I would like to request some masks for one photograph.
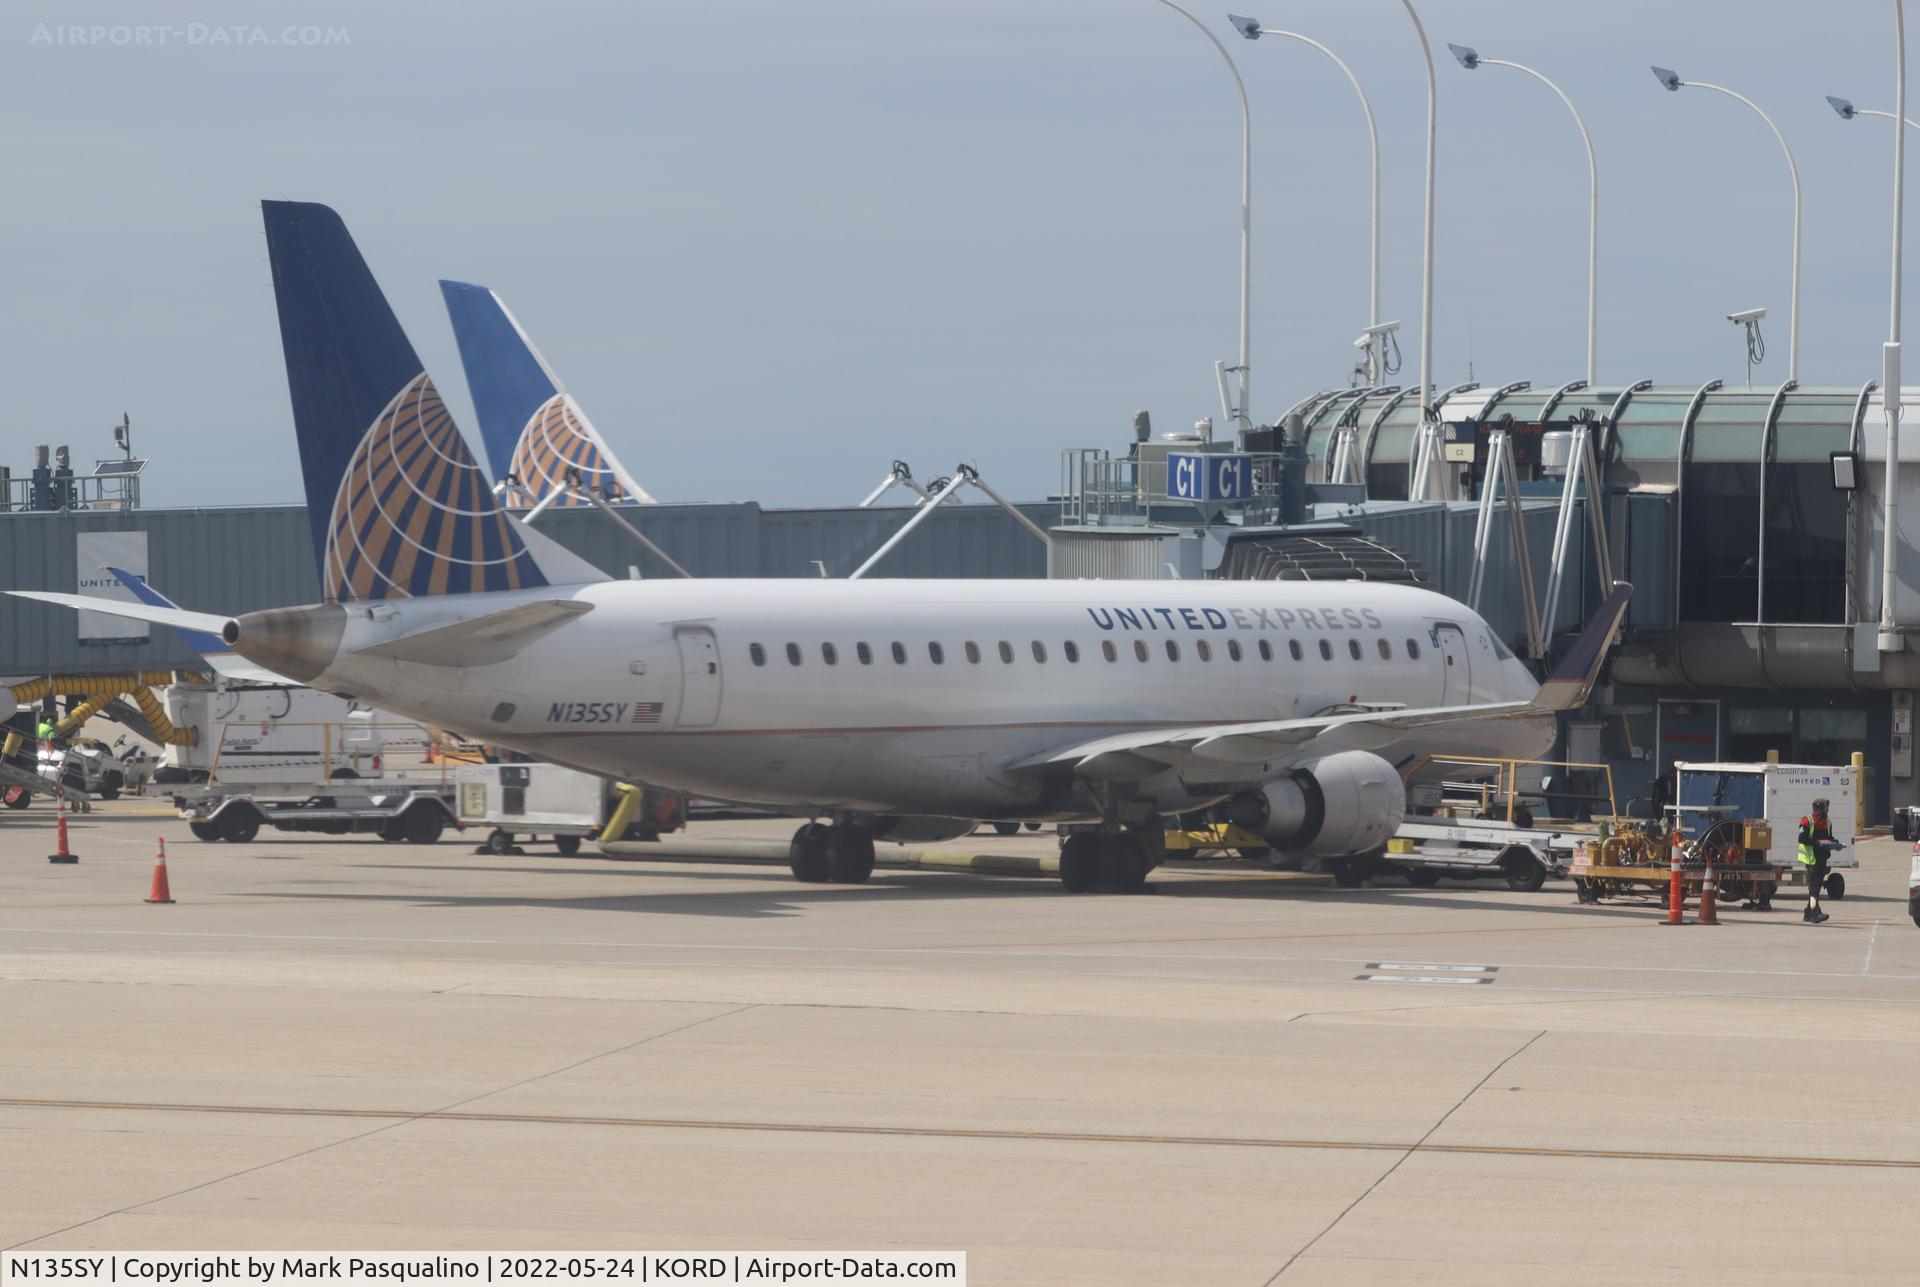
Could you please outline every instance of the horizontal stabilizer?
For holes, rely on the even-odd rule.
[[[357,655],[385,657],[420,664],[454,667],[486,666],[509,660],[531,643],[592,610],[594,604],[567,598],[526,603],[471,619],[427,628],[355,651]]]
[[[4,591],[12,596],[166,626],[179,630],[200,632],[220,637],[230,619],[225,616],[167,607],[69,593],[22,590]]]

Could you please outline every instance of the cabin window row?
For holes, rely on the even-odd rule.
[[[1274,661],[1277,652],[1271,640],[1258,639],[1250,651],[1237,639],[1227,639],[1223,652],[1228,660],[1239,662],[1255,652],[1261,661]],[[1218,650],[1205,638],[1192,640],[1193,655],[1202,662],[1212,661]],[[805,663],[805,651],[800,643],[788,642],[783,646],[788,665],[798,667]],[[830,667],[839,664],[840,651],[831,641],[819,644],[819,660]],[[934,665],[946,664],[947,656],[945,645],[931,640],[926,646],[927,659]],[[1149,661],[1155,652],[1146,639],[1131,640],[1131,652],[1139,662]],[[864,641],[854,645],[854,655],[860,665],[872,665],[875,659],[874,649]],[[1019,654],[1013,643],[1002,640],[995,647],[1000,661],[1012,665]],[[895,665],[907,665],[910,653],[906,644],[896,641],[887,646]],[[967,663],[980,664],[984,656],[982,645],[968,640],[962,646]],[[1035,663],[1046,663],[1050,657],[1046,643],[1034,639],[1027,648]],[[753,666],[766,666],[769,650],[757,641],[748,646]],[[1122,654],[1115,640],[1101,640],[1100,652],[1107,662],[1117,662]],[[1380,660],[1392,660],[1395,652],[1388,638],[1376,637],[1373,648]],[[1164,654],[1169,661],[1181,661],[1183,651],[1179,640],[1169,638],[1163,641]],[[1358,638],[1346,639],[1346,652],[1352,660],[1363,660],[1368,652]],[[1071,640],[1059,645],[1065,661],[1076,664],[1081,658],[1080,646]],[[1306,650],[1299,639],[1286,641],[1287,654],[1295,661],[1305,660]],[[1334,643],[1325,638],[1316,641],[1320,659],[1331,661],[1335,655]],[[1420,659],[1420,645],[1410,637],[1404,641],[1405,656],[1410,660]]]

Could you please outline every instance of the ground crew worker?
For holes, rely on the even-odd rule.
[[[1812,801],[1811,813],[1800,820],[1798,838],[1798,859],[1805,869],[1808,892],[1803,922],[1817,924],[1826,921],[1830,917],[1821,910],[1819,897],[1828,873],[1828,858],[1831,851],[1840,847],[1833,835],[1828,815],[1829,802],[1824,798]]]

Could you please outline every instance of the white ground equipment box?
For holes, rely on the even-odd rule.
[[[168,717],[176,726],[200,730],[197,745],[164,747],[163,763],[153,780],[163,784],[193,784],[212,780],[238,787],[380,778],[386,775],[388,755],[416,761],[427,745],[427,732],[417,723],[356,706],[345,698],[295,685],[238,685],[172,684],[164,692]]]
[[[512,763],[468,766],[456,775],[459,820],[463,826],[492,825],[484,847],[495,853],[512,853],[515,836],[550,837],[562,854],[577,853],[584,837],[600,834],[609,812],[607,779],[549,763]]]
[[[1813,799],[1827,799],[1832,834],[1845,848],[1831,855],[1830,869],[1855,869],[1859,864],[1855,843],[1860,805],[1861,771],[1857,768],[1759,763],[1681,763],[1677,765],[1677,796],[1683,833],[1695,837],[1721,817],[1764,818],[1773,830],[1769,862],[1790,880],[1805,880],[1797,855],[1799,819],[1810,814]],[[1830,874],[1828,892],[1839,897],[1845,890],[1844,878]]]

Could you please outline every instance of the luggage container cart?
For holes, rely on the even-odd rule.
[[[1813,799],[1827,799],[1831,829],[1843,847],[1829,856],[1825,893],[1836,899],[1845,897],[1847,882],[1843,871],[1857,869],[1860,861],[1853,846],[1859,811],[1861,772],[1860,768],[1763,763],[1681,763],[1676,765],[1679,828],[1690,840],[1698,837],[1713,823],[1728,817],[1764,820],[1772,828],[1767,860],[1776,871],[1778,885],[1805,885],[1807,869],[1797,860],[1799,819],[1809,813]]]
[[[1429,888],[1443,879],[1503,878],[1517,892],[1537,891],[1548,878],[1569,875],[1578,845],[1598,835],[1599,824],[1576,817],[1547,817],[1568,812],[1612,814],[1615,810],[1611,769],[1599,763],[1434,756],[1420,763],[1408,777],[1429,779],[1412,787],[1413,798],[1425,797],[1424,811],[1408,815],[1377,862],[1403,871],[1410,885]],[[1574,785],[1582,777],[1591,778],[1594,789],[1582,789]]]

